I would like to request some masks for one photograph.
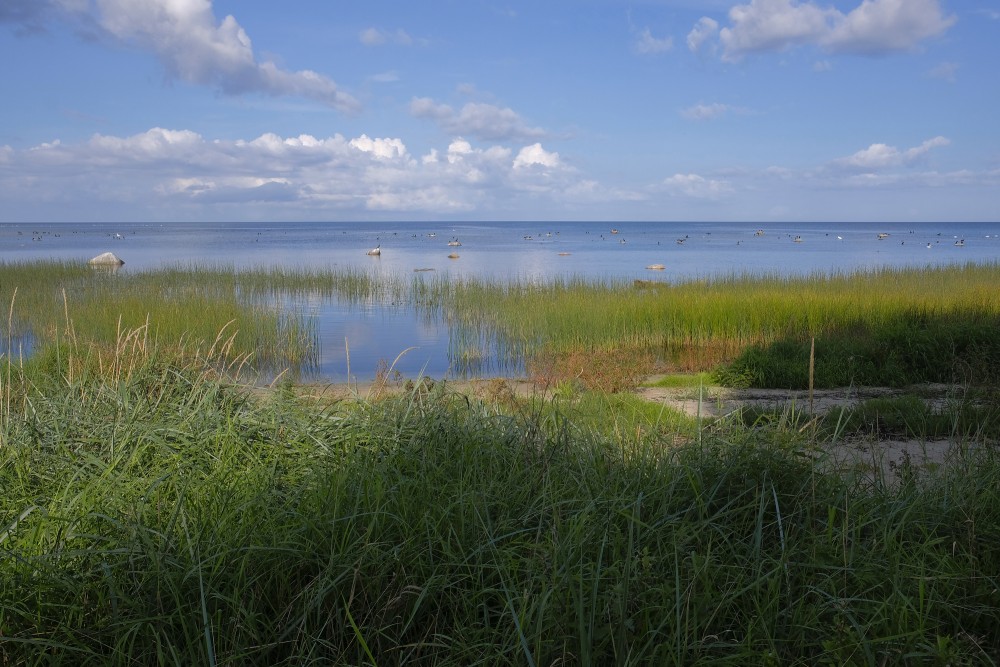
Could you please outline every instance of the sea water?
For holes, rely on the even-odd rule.
[[[84,261],[109,250],[124,260],[123,272],[145,271],[175,265],[215,264],[240,268],[269,267],[328,269],[360,269],[384,276],[406,277],[425,272],[444,277],[532,280],[542,281],[553,278],[680,280],[737,274],[805,275],[881,268],[991,262],[1000,260],[1000,223],[785,223],[567,222],[384,222],[116,223],[0,224],[0,262],[52,259]],[[347,303],[324,297],[300,306],[317,320],[320,348],[313,380],[336,382],[372,378],[383,360],[405,376],[485,375],[518,370],[500,368],[489,357],[472,366],[450,359],[448,325],[399,306]],[[366,254],[376,247],[380,255]]]

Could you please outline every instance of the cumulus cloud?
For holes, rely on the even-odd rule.
[[[540,128],[529,126],[520,115],[511,109],[483,103],[469,102],[457,111],[449,105],[436,103],[432,98],[414,98],[410,104],[410,113],[415,117],[433,120],[447,133],[453,135],[471,136],[490,141],[519,141],[544,138],[547,133]]]
[[[687,36],[686,42],[690,51],[694,52],[698,52],[701,48],[703,44],[715,36],[718,30],[718,22],[708,17],[701,17]]]
[[[560,162],[559,154],[554,152],[547,152],[539,142],[532,145],[522,148],[514,160],[513,165],[513,169],[521,169],[537,165],[546,168],[554,168],[559,166]]]
[[[719,37],[723,47],[724,58],[733,60],[747,53],[785,49],[797,45],[818,41],[829,31],[832,20],[839,12],[834,9],[823,9],[811,3],[800,4],[792,0],[751,0],[751,4],[734,6],[729,13],[731,26],[720,29]]]
[[[945,15],[938,0],[866,0],[846,14],[835,8],[822,6],[812,1],[800,2],[796,0],[752,0],[747,4],[731,7],[728,16],[730,25],[719,30],[718,36],[724,60],[735,61],[748,54],[785,50],[807,44],[817,46],[828,52],[868,55],[880,55],[913,49],[925,40],[940,35],[954,24],[956,17]],[[700,20],[688,37],[689,49],[696,50],[714,34],[714,21],[705,17]]]
[[[838,17],[832,30],[824,39],[824,46],[830,51],[876,55],[911,49],[924,40],[941,34],[957,21],[954,16],[945,16],[937,0],[864,0],[861,5],[843,17]]]
[[[396,138],[382,139],[383,138],[372,139],[363,133],[361,136],[350,141],[350,145],[355,148],[364,152],[372,154],[376,157],[386,159],[401,158],[406,157],[407,153],[406,147],[401,140]]]
[[[639,35],[635,43],[634,47],[637,52],[643,54],[654,54],[669,51],[673,48],[673,39],[669,36],[662,38],[657,38],[653,36],[649,28],[644,28]]]
[[[950,145],[950,141],[941,135],[923,142],[917,146],[904,150],[881,143],[876,143],[845,158],[834,161],[835,166],[846,169],[869,172],[887,168],[911,165],[916,162],[934,148]]]
[[[733,192],[733,188],[728,182],[714,179],[708,179],[695,173],[683,174],[679,173],[664,179],[663,183],[669,192],[688,197],[700,199],[718,199],[729,195]]]
[[[57,16],[78,26],[85,26],[119,42],[155,54],[170,77],[194,84],[211,86],[226,94],[237,95],[248,93],[297,96],[315,100],[341,111],[352,112],[359,108],[358,100],[341,90],[330,78],[311,70],[287,71],[268,60],[260,61],[256,56],[249,36],[231,14],[219,21],[216,17],[210,0],[36,0],[4,0],[0,14],[0,19],[27,25]]]
[[[580,179],[558,156],[537,143],[516,150],[499,144],[480,146],[460,137],[452,140],[443,150],[433,149],[423,156],[412,156],[401,137],[335,136],[322,138],[306,135],[285,137],[269,132],[248,140],[211,140],[191,130],[156,128],[130,136],[95,135],[83,143],[46,142],[25,150],[0,145],[0,208],[11,212],[13,203],[34,207],[40,202],[59,202],[68,211],[78,211],[82,200],[94,207],[99,200],[112,202],[115,210],[146,208],[152,217],[161,217],[181,207],[202,206],[206,219],[213,215],[208,211],[249,211],[258,216],[271,209],[287,217],[310,212],[326,219],[364,215],[364,211],[427,212],[433,214],[481,209],[506,210],[524,194],[565,205]],[[263,208],[239,209],[249,203]]]

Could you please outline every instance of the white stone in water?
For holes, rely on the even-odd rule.
[[[124,261],[117,256],[112,252],[105,252],[89,260],[89,264],[98,265],[111,265],[120,266],[124,264]]]

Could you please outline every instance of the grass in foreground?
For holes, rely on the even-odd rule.
[[[387,400],[327,403],[298,399],[291,387],[263,396],[216,379],[207,369],[151,354],[129,365],[136,370],[113,381],[97,373],[77,378],[5,367],[0,379],[0,664],[438,664],[989,664],[999,654],[1000,460],[990,447],[935,476],[912,475],[901,485],[841,477],[814,462],[798,432],[720,423],[710,430],[637,433],[589,428],[556,408],[513,410],[423,387]]]

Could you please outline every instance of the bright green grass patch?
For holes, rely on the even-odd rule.
[[[700,372],[698,373],[670,374],[658,378],[654,381],[642,384],[646,387],[687,389],[708,388],[717,386],[715,376],[709,372]]]

